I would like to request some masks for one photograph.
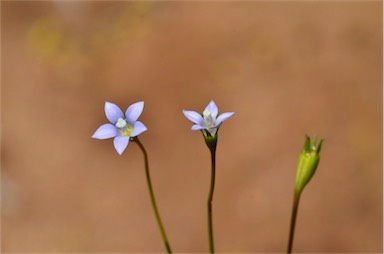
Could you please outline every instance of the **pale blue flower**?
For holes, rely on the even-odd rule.
[[[221,123],[230,117],[235,113],[233,112],[228,112],[218,115],[218,108],[213,100],[212,100],[205,109],[201,115],[195,111],[183,110],[184,116],[191,121],[196,124],[192,126],[192,130],[199,130],[203,131],[205,135],[209,133],[211,136],[215,136],[217,131],[220,127]]]
[[[131,137],[135,137],[147,130],[146,126],[144,124],[137,120],[141,114],[143,110],[144,106],[144,102],[142,101],[133,104],[129,106],[124,115],[120,108],[116,105],[112,103],[108,102],[105,103],[105,112],[107,119],[111,122],[101,125],[96,131],[91,138],[99,139],[103,139],[114,138],[114,146],[117,152],[121,155],[128,145]]]

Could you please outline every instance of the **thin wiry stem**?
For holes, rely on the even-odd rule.
[[[294,236],[295,227],[297,214],[298,208],[301,192],[295,189],[294,193],[294,197],[292,211],[290,228],[289,239],[288,245],[287,252],[289,254],[292,252],[292,248]]]
[[[212,202],[214,190],[215,182],[216,162],[216,155],[215,157],[216,152],[213,148],[211,151],[211,183],[210,188],[207,205],[208,211],[208,229],[209,243],[210,253],[214,253],[214,243],[213,236],[212,217]]]
[[[149,190],[150,197],[152,205],[155,215],[161,234],[164,243],[168,253],[172,253],[172,251],[164,228],[161,219],[158,209],[156,204],[155,197],[151,181],[149,170],[149,166],[147,153],[144,147],[137,137],[133,138],[133,141],[137,143],[143,153],[144,157],[145,165],[146,178]]]

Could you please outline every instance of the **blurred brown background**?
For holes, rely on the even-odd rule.
[[[150,129],[139,137],[149,152],[152,178],[159,206],[171,244],[175,252],[204,252],[208,250],[206,223],[206,201],[208,193],[210,172],[209,152],[200,133],[190,131],[192,124],[182,115],[182,109],[202,111],[212,98],[222,112],[235,111],[236,115],[223,124],[219,134],[217,180],[214,198],[214,229],[217,252],[282,252],[286,249],[297,159],[307,133],[325,138],[321,162],[316,175],[303,193],[297,223],[294,252],[382,252],[382,165],[382,2],[373,2],[108,2],[86,1],[14,2],[1,2],[2,54],[2,225],[1,239],[3,252],[160,252],[164,249],[149,200],[144,171],[142,154],[136,144],[131,143],[121,157],[114,150],[111,139],[103,141],[90,139],[95,130],[107,120],[104,115],[104,101],[114,102],[124,110],[133,102],[145,100],[145,109],[140,119]]]

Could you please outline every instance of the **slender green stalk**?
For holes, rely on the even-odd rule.
[[[143,153],[144,157],[145,165],[146,178],[149,190],[152,205],[161,234],[163,240],[168,253],[172,253],[172,251],[169,243],[167,237],[165,230],[163,226],[159,212],[156,204],[155,197],[151,181],[149,170],[149,166],[147,153],[144,147],[137,137],[133,138],[133,141],[137,143]]]
[[[214,243],[213,236],[212,217],[212,202],[214,190],[215,182],[216,162],[216,155],[215,157],[216,152],[215,149],[211,149],[211,183],[210,188],[207,205],[208,211],[208,227],[209,243],[210,253],[214,253]]]
[[[292,211],[290,228],[289,239],[288,245],[287,252],[289,254],[292,252],[292,247],[293,243],[294,233],[295,228],[296,220],[298,209],[299,202],[301,194],[301,192],[296,189],[295,189],[294,193],[294,197]]]

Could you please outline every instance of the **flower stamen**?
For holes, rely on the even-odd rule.
[[[121,129],[120,132],[122,136],[128,137],[132,134],[133,130],[133,127],[129,125],[127,125],[125,129]]]

